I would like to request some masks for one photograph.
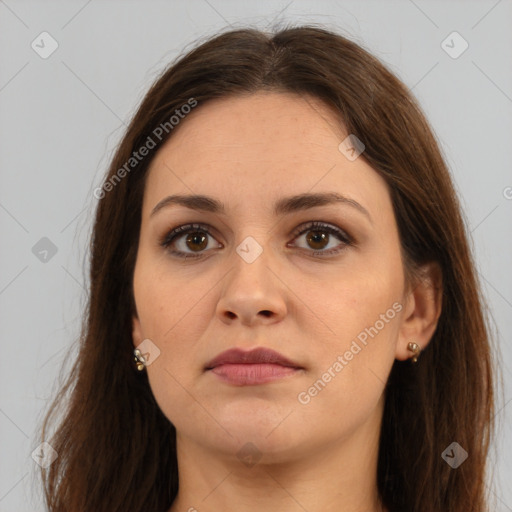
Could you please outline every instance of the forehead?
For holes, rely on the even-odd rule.
[[[317,98],[289,93],[259,92],[254,94],[210,100],[203,105],[199,104],[183,121],[164,147],[173,148],[173,152],[194,149],[193,157],[216,150],[219,155],[223,152],[230,158],[239,154],[245,157],[251,155],[262,161],[285,157],[299,159],[303,153],[311,154],[315,146],[332,146],[332,143],[343,139],[345,132],[341,122],[331,110]],[[273,154],[261,153],[261,149],[274,150]],[[302,144],[312,145],[306,150]]]
[[[385,180],[362,158],[351,161],[339,150],[339,145],[348,135],[338,115],[317,98],[289,93],[261,92],[249,95],[219,99],[200,104],[180,123],[179,127],[157,153],[150,167],[146,187],[145,211],[169,193],[194,193],[215,195],[229,206],[231,196],[264,201],[282,196],[310,192],[336,191],[364,203],[372,203],[375,209],[390,207]]]

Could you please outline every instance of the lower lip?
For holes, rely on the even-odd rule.
[[[281,379],[293,375],[298,372],[298,369],[284,366],[277,364],[247,364],[223,364],[209,370],[227,383],[240,386],[249,385],[257,385]]]

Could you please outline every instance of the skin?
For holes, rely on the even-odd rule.
[[[439,268],[432,264],[425,267],[426,279],[412,290],[406,287],[397,227],[386,182],[361,156],[352,162],[337,148],[346,135],[333,112],[316,98],[284,93],[262,92],[242,97],[215,100],[195,107],[152,160],[144,194],[141,230],[134,276],[134,290],[137,314],[133,319],[133,346],[149,338],[161,352],[146,368],[151,389],[164,414],[176,426],[180,489],[170,511],[244,511],[279,510],[283,512],[377,512],[383,510],[377,494],[376,473],[385,384],[395,359],[404,360],[412,357],[406,343],[413,340],[425,349],[436,328],[442,301],[431,285],[440,285]],[[231,386],[203,368],[207,361],[231,347],[269,347],[300,364],[304,369],[284,379],[256,386]],[[298,394],[306,391],[347,351],[360,332],[377,322],[397,302],[402,309],[350,360],[308,403],[300,403]],[[356,200],[368,210],[371,220],[356,209],[343,204],[326,205],[275,217],[271,207],[280,197],[298,194],[334,191]],[[174,243],[174,249],[204,256],[187,260],[174,256],[158,243],[172,228],[189,223],[205,223],[213,230],[206,247],[182,234]],[[154,206],[170,194],[207,194],[225,203],[226,214],[197,211],[178,205],[167,206],[150,218]],[[354,245],[346,245],[335,235],[324,232],[330,242],[307,242],[312,229],[294,237],[294,229],[313,220],[340,227],[355,239]],[[248,237],[255,239],[264,251],[250,264],[235,249]],[[237,454],[243,446],[256,463],[246,463]],[[312,251],[324,251],[342,247],[340,253],[314,257]]]

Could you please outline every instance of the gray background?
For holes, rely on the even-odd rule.
[[[222,0],[203,0],[168,2],[117,1],[39,2],[0,0],[0,227],[1,233],[0,304],[1,353],[0,362],[0,512],[44,510],[32,453],[39,444],[37,430],[50,396],[58,389],[61,366],[66,371],[74,357],[82,307],[86,298],[87,242],[96,201],[93,196],[126,124],[150,84],[167,64],[196,41],[230,25],[237,27],[252,24],[264,29],[280,21],[321,23],[352,38],[386,63],[411,88],[424,109],[441,143],[464,207],[482,285],[498,329],[496,358],[501,360],[505,385],[498,401],[500,432],[491,457],[499,511],[512,511],[512,461],[512,345],[512,274],[510,267],[512,245],[512,143],[512,1],[502,0],[466,2],[450,1],[275,1],[241,2]],[[469,43],[468,49],[457,58],[450,57],[440,44],[455,30]],[[34,41],[48,51],[51,41],[37,37],[45,30],[59,43],[56,51],[44,60],[30,45]],[[461,48],[460,42],[448,40],[453,52]],[[58,252],[52,253],[47,237]]]

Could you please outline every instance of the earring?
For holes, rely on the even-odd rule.
[[[134,349],[133,354],[134,352],[134,361],[136,365],[137,370],[139,371],[143,371],[145,367],[145,360],[141,353],[139,349]]]
[[[409,342],[407,347],[408,349],[409,350],[413,352],[412,361],[414,363],[416,363],[421,352],[421,348],[418,344],[413,342]]]

